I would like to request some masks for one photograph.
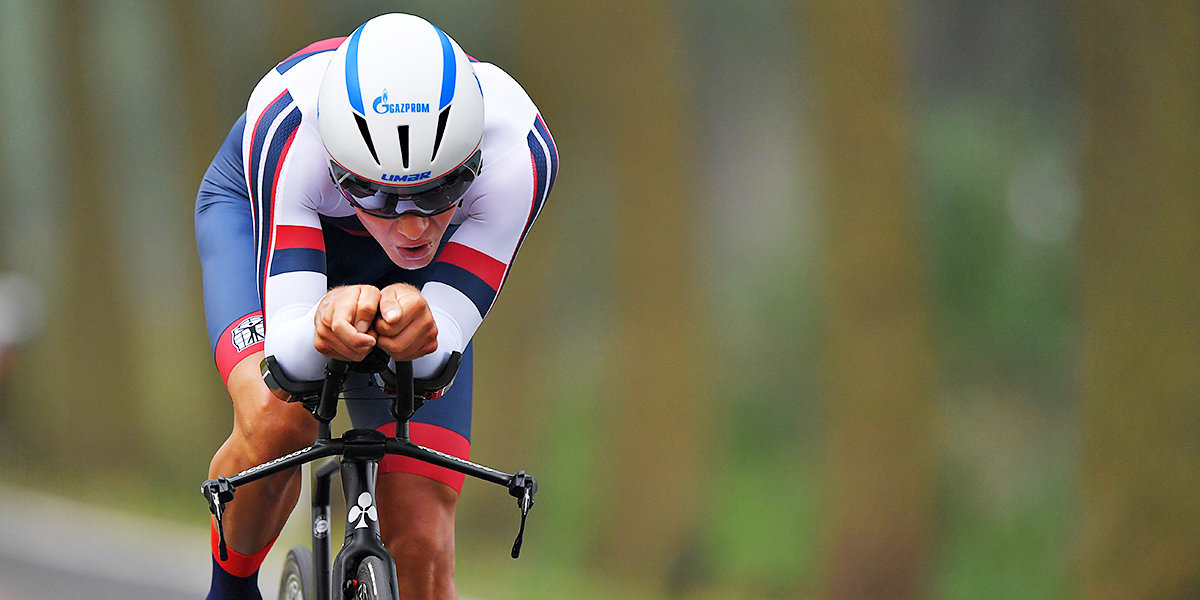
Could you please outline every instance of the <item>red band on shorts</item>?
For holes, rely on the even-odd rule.
[[[413,443],[469,461],[470,442],[467,438],[451,430],[431,424],[410,421],[410,438]],[[466,476],[456,471],[432,465],[409,457],[393,456],[386,456],[380,463],[379,473],[408,473],[423,476],[444,483],[460,494]],[[393,422],[380,427],[379,431],[390,437],[395,437],[396,424]]]
[[[228,378],[232,369],[247,356],[263,350],[265,335],[262,312],[261,310],[246,315],[236,320],[228,326],[218,339],[214,352],[216,364],[224,382],[228,384]]]

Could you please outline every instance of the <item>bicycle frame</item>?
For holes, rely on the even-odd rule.
[[[220,477],[203,482],[202,489],[217,523],[219,552],[223,560],[227,556],[222,522],[225,505],[232,500],[237,487],[326,457],[341,456],[341,461],[331,460],[313,468],[312,519],[314,574],[313,588],[318,600],[328,600],[334,597],[333,582],[344,582],[364,558],[374,555],[391,567],[390,577],[395,581],[395,563],[381,542],[377,513],[372,515],[375,505],[375,486],[378,463],[386,455],[405,456],[507,487],[521,510],[521,524],[511,555],[517,559],[522,544],[526,518],[537,488],[536,480],[522,471],[509,474],[415,444],[409,438],[408,422],[422,403],[414,396],[411,362],[396,363],[397,371],[393,382],[385,362],[352,363],[330,359],[323,382],[290,383],[298,391],[293,400],[302,402],[318,421],[318,436],[313,445],[248,469],[230,477]],[[332,437],[330,424],[334,417],[341,388],[352,368],[377,374],[397,391],[389,409],[397,424],[396,437],[390,438],[375,429],[349,429],[338,438]],[[330,564],[330,492],[332,475],[340,470],[347,506],[346,534],[337,556]]]

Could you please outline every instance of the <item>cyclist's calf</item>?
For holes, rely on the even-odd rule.
[[[234,431],[215,455],[210,466],[210,477],[231,476],[241,471],[312,444],[317,436],[316,423],[302,406],[281,401],[272,395],[261,379],[257,366],[261,353],[246,358],[231,371],[227,386],[234,408]],[[299,497],[301,487],[300,470],[282,473],[245,486],[238,493],[238,502],[231,504],[226,519],[225,532],[231,549],[244,554],[254,554],[275,539]]]

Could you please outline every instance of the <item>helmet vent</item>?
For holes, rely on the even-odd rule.
[[[360,132],[373,158],[378,165],[380,162],[365,120],[361,115],[354,113],[354,117]]]
[[[436,133],[431,161],[436,159],[437,153],[444,134],[451,106],[447,106],[440,112]]]
[[[402,157],[403,167],[408,170],[409,164],[409,128],[407,125],[398,126],[398,136]]]

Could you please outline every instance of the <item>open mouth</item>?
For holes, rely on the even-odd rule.
[[[408,246],[399,246],[397,249],[402,257],[409,260],[418,260],[427,256],[431,249],[432,244],[429,242],[424,242],[426,243]]]

